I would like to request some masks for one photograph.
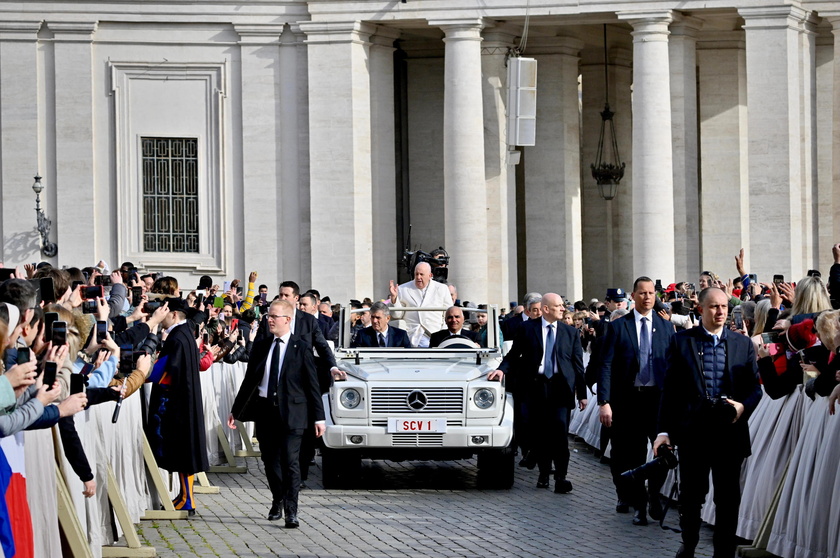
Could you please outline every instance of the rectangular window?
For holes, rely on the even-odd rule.
[[[143,212],[144,224],[143,245],[146,252],[199,253],[198,158],[198,138],[158,138],[142,137],[141,141],[143,189]]]

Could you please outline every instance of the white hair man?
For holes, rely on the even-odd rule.
[[[437,312],[399,311],[399,307],[436,307],[447,308],[453,305],[450,292],[447,286],[432,280],[432,270],[430,265],[424,261],[416,265],[414,271],[414,280],[397,286],[394,281],[390,281],[390,302],[394,308],[392,315],[394,319],[404,320],[412,345],[416,347],[429,347],[430,335],[444,328],[444,311]]]

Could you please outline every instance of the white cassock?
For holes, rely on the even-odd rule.
[[[407,331],[412,345],[416,347],[428,347],[430,334],[445,328],[444,311],[436,312],[400,311],[398,307],[442,307],[447,308],[453,305],[452,299],[448,286],[431,280],[427,288],[422,290],[417,287],[414,281],[410,281],[399,286],[397,300],[391,313],[393,318],[404,321],[404,327]]]

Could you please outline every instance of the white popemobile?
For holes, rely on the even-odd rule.
[[[501,382],[486,380],[488,373],[497,369],[502,359],[502,350],[498,342],[498,311],[495,305],[488,308],[488,348],[482,348],[466,338],[456,336],[446,339],[438,348],[350,348],[350,328],[349,311],[342,309],[339,342],[334,353],[340,369],[347,371],[347,380],[335,382],[329,392],[323,396],[327,422],[322,455],[324,488],[347,487],[358,477],[362,458],[396,460],[453,460],[477,457],[479,481],[482,486],[494,488],[511,488],[514,479],[513,418],[512,400]],[[445,311],[447,308],[400,308],[409,311]]]

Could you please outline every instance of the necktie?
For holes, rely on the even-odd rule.
[[[384,336],[382,333],[379,333],[378,335],[378,339],[379,347],[386,347]]]
[[[554,330],[554,325],[549,323],[546,338],[544,356],[544,374],[547,379],[550,379],[554,373],[554,361],[553,354],[555,341]]]
[[[640,360],[639,383],[643,386],[647,385],[650,380],[650,358],[651,354],[650,345],[650,337],[649,337],[647,324],[648,318],[642,316],[641,321],[641,327],[639,345],[639,356]]]
[[[270,400],[275,401],[277,396],[277,388],[280,371],[280,353],[281,349],[280,344],[283,342],[280,338],[275,339],[270,366],[267,394]]]

